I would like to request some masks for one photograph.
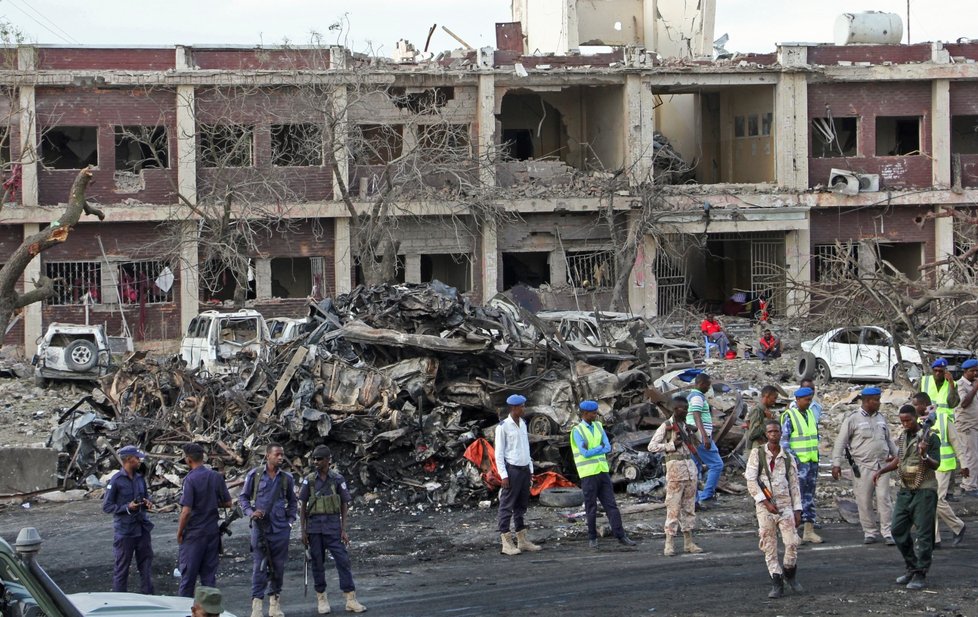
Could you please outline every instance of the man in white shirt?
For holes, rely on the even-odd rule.
[[[510,412],[495,428],[495,462],[502,484],[499,496],[498,525],[502,544],[502,553],[506,555],[516,555],[524,551],[537,551],[541,548],[528,539],[524,518],[528,505],[533,467],[531,457],[526,423],[522,420],[526,398],[518,394],[512,394],[506,400]],[[511,521],[516,533],[517,545],[513,545],[510,529]]]

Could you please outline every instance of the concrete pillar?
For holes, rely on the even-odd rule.
[[[577,8],[577,0],[564,0],[566,4],[565,13],[565,31],[567,44],[566,51],[578,50],[580,46],[580,41],[579,22]],[[558,49],[557,54],[562,53]]]
[[[405,263],[405,283],[421,283],[421,255],[416,253],[409,253],[404,255]]]
[[[341,84],[332,91],[332,110],[333,136],[334,144],[323,144],[326,148],[331,148],[336,161],[339,173],[339,178],[351,196],[358,195],[359,187],[349,187],[349,164],[348,147],[347,149],[349,125],[347,118],[347,109],[349,102],[346,86]],[[342,200],[342,194],[337,177],[333,177],[333,199],[337,201]]]
[[[193,86],[181,85],[177,86],[176,99],[177,161],[177,174],[178,190],[181,196],[191,204],[196,205],[197,201],[197,168],[195,101],[195,90]]]
[[[199,256],[197,238],[198,224],[194,221],[188,221],[183,224],[182,232],[183,236],[180,245],[180,282],[179,293],[181,332],[177,338],[181,338],[187,331],[192,320],[198,315],[200,292],[199,269]]]
[[[658,247],[654,236],[643,232],[629,278],[628,287],[628,301],[631,312],[649,317],[658,315],[657,298],[657,288],[654,267]],[[629,212],[629,225],[634,226],[640,224],[641,216],[639,212]]]
[[[477,120],[478,132],[478,147],[477,158],[481,162],[480,175],[480,184],[487,189],[496,186],[496,170],[495,165],[489,163],[495,160],[496,121],[495,112],[496,101],[495,94],[494,74],[490,72],[479,75]]]
[[[482,221],[481,255],[479,261],[481,272],[480,272],[483,294],[483,302],[492,298],[499,290],[499,272],[498,239],[496,222],[492,220]]]
[[[334,218],[335,231],[334,236],[334,261],[335,295],[349,293],[352,289],[352,283],[353,261],[351,247],[351,241],[350,218]]]
[[[564,251],[558,247],[552,250],[549,258],[550,274],[550,279],[552,287],[562,287],[567,286],[570,282],[568,276],[568,272],[566,255]]]
[[[950,217],[935,218],[935,260],[940,261],[946,259],[954,255],[954,218]],[[939,271],[942,273],[947,271],[948,265],[939,267]],[[938,206],[937,212],[941,211]],[[946,282],[950,284],[951,280]]]
[[[39,202],[38,189],[38,166],[37,147],[38,131],[36,115],[36,94],[34,86],[20,86],[18,90],[20,111],[19,117],[21,142],[20,147],[20,158],[22,178],[22,188],[21,203],[25,206],[37,206]],[[23,71],[36,71],[36,48],[32,46],[19,46],[17,52],[18,70]]]
[[[808,144],[808,127],[807,78],[805,72],[782,72],[775,90],[775,115],[773,126],[775,141],[777,185],[786,189],[799,190],[807,190],[809,185],[808,168],[809,149]],[[778,51],[779,60],[784,68],[799,68],[807,66],[807,46],[781,46]]]
[[[43,333],[42,302],[37,302],[23,308],[24,332],[24,352],[26,358],[30,358],[38,351],[36,342]],[[42,273],[40,256],[36,256],[28,264],[23,274],[24,291],[33,289],[35,283],[40,277]],[[40,231],[40,225],[36,223],[24,223],[23,228],[24,239]]]
[[[645,49],[654,52],[657,48],[657,30],[658,0],[643,0],[643,23],[642,25],[643,39]]]
[[[256,299],[268,299],[272,297],[272,276],[271,259],[267,258],[255,258],[255,269],[254,273],[256,288]]]
[[[788,283],[786,314],[789,317],[798,317],[808,313],[810,302],[810,294],[806,291],[811,282],[811,268],[810,261],[812,253],[810,226],[810,216],[809,225],[804,229],[787,231],[785,238],[785,260]]]
[[[950,95],[950,81],[946,79],[936,79],[931,82],[932,91],[931,135],[932,149],[932,180],[934,188],[947,188],[951,186],[952,174],[950,137],[951,132]]]
[[[655,122],[654,97],[648,85],[642,81],[641,75],[629,73],[625,79],[624,114],[626,134],[621,137],[625,140],[625,168],[631,171],[629,178],[631,184],[635,185],[652,179],[653,157],[653,141]]]

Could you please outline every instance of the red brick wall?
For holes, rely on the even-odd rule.
[[[277,70],[302,69],[329,69],[329,53],[327,49],[300,50],[301,49],[283,50],[255,49],[216,49],[194,48],[192,52],[193,64],[201,69],[226,69],[249,70],[254,69]]]
[[[870,62],[874,64],[879,64],[885,61],[898,64],[929,61],[931,57],[931,47],[930,43],[910,45],[849,45],[845,46],[825,45],[809,46],[808,51],[808,60],[810,64],[835,65],[840,61],[857,62]]]
[[[826,104],[831,107],[833,117],[858,116],[858,156],[847,159],[854,170],[861,173],[881,174],[881,188],[902,188],[931,186],[932,182],[932,165],[927,156],[875,156],[876,144],[876,116],[921,116],[921,152],[931,153],[931,91],[929,83],[898,82],[894,83],[864,83],[809,84],[808,93],[808,109],[810,118],[826,117]],[[827,183],[831,168],[846,168],[846,161],[841,158],[809,158],[809,170],[810,186]],[[809,142],[811,142],[811,132],[809,128]]]
[[[969,43],[960,44],[952,43],[945,43],[944,46],[949,53],[951,57],[959,56],[978,61],[978,43],[974,42]]]
[[[71,48],[42,48],[37,48],[37,68],[44,70],[99,70],[121,69],[126,70],[166,70],[175,68],[175,48],[153,49],[139,49]]]
[[[128,198],[154,204],[175,203],[176,167],[175,93],[162,90],[152,91],[130,89],[82,88],[43,88],[36,89],[38,124],[42,133],[48,126],[95,126],[99,128],[98,141],[98,167],[87,194],[90,199],[102,203],[117,203]],[[162,124],[168,128],[169,169],[144,169],[145,189],[137,192],[124,192],[116,189],[114,178],[115,166],[115,127],[120,125],[141,126],[157,126]],[[69,189],[78,170],[39,170],[39,199],[41,204],[48,205],[66,202]]]
[[[895,206],[890,208],[878,207],[849,209],[841,208],[819,208],[811,210],[811,245],[817,245],[877,238],[883,239],[893,242],[924,242],[925,260],[932,261],[935,257],[935,239],[934,220],[929,220],[921,227],[914,222],[914,218],[932,211],[931,207]]]
[[[9,258],[20,245],[23,239],[23,228],[19,225],[0,225],[0,264],[6,263]],[[3,339],[3,346],[22,346],[24,334],[23,321],[21,320],[14,327]],[[23,280],[17,286],[18,291],[23,289]]]

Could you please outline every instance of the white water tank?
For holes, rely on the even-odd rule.
[[[862,44],[898,44],[902,41],[903,33],[902,21],[899,15],[893,13],[874,11],[841,14],[835,21],[834,36],[836,45]]]

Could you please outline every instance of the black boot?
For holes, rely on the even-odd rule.
[[[771,577],[772,583],[772,587],[768,595],[768,598],[773,599],[781,598],[783,596],[784,582],[781,574],[772,574]]]
[[[794,592],[803,592],[803,588],[797,580],[796,581],[797,566],[793,566],[789,568],[785,566],[783,578]]]

